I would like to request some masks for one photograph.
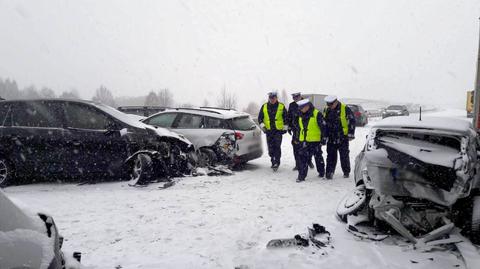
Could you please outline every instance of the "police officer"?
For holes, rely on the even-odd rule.
[[[325,123],[322,115],[307,98],[299,101],[298,103],[300,114],[297,118],[299,129],[299,138],[300,147],[298,151],[299,160],[298,163],[299,167],[298,172],[297,182],[301,182],[305,180],[308,172],[308,163],[314,155],[314,157],[319,177],[323,178],[325,174],[324,160],[322,154],[321,145],[326,143],[322,135],[325,130]]]
[[[295,167],[294,165],[293,171],[298,170],[298,151],[300,147],[300,143],[298,140],[299,134],[298,117],[300,113],[297,102],[303,99],[300,92],[292,93],[293,102],[289,104],[287,116],[288,128],[289,133],[292,137],[292,142],[291,140],[292,145],[295,162]],[[308,163],[309,167],[312,168],[314,167],[311,158]]]
[[[287,119],[287,110],[284,104],[279,102],[278,99],[277,92],[273,91],[268,94],[269,100],[267,103],[263,104],[259,112],[258,119],[260,126],[266,135],[269,155],[271,159],[272,168],[276,171],[280,165],[282,137],[286,132],[288,128]]]
[[[340,156],[341,167],[344,174],[344,178],[348,178],[351,170],[350,166],[349,149],[349,141],[354,140],[355,128],[355,117],[351,110],[344,104],[337,100],[337,96],[330,95],[325,98],[326,106],[324,110],[324,116],[326,123],[327,153],[326,179],[332,179],[335,171],[337,160],[337,152],[339,152]]]

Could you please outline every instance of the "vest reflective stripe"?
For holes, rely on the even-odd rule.
[[[340,111],[340,119],[342,127],[343,133],[346,137],[348,134],[348,120],[346,114],[346,105],[342,103],[341,102]],[[324,118],[327,119],[327,116],[326,116],[328,108],[326,107],[325,106],[323,113]]]
[[[343,133],[345,136],[348,135],[348,122],[346,114],[346,105],[342,103],[341,102],[340,119],[343,131]]]
[[[275,117],[275,123],[276,130],[283,130],[284,126],[283,116],[283,112],[285,107],[283,104],[284,103],[279,103],[277,111]],[[268,130],[271,130],[270,118],[269,117],[267,105],[269,104],[265,103],[262,108],[264,117],[263,122],[265,124],[265,128]]]
[[[302,118],[298,116],[300,130],[299,141],[304,142],[302,141],[313,142],[320,142],[321,140],[321,130],[319,126],[318,127],[318,123],[317,119],[319,111],[316,109],[314,109],[313,114],[313,116],[309,118],[307,129],[306,140],[305,137],[305,132]]]

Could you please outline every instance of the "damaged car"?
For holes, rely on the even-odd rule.
[[[360,217],[376,226],[394,230],[414,244],[441,238],[457,227],[475,243],[480,243],[480,186],[478,168],[478,136],[469,122],[457,119],[439,118],[426,118],[419,120],[409,117],[392,117],[381,121],[372,127],[364,148],[356,158],[354,175],[356,188],[342,199],[337,208],[337,216],[344,221]]]
[[[183,135],[196,146],[199,166],[211,166],[217,164],[231,165],[242,164],[254,159],[259,158],[263,153],[261,141],[261,131],[252,120],[248,114],[228,109],[205,107],[198,108],[183,108],[169,109],[151,116],[143,121],[144,123],[159,127],[164,127]]]
[[[34,214],[19,208],[0,190],[0,268],[22,268],[26,269],[30,268],[49,269],[81,269],[81,253],[77,252],[66,254],[62,251],[63,238],[59,233],[56,225],[52,217],[42,213]]]
[[[0,186],[30,182],[38,179],[45,180],[53,180],[72,179],[90,182],[112,179],[131,180],[135,183],[162,177],[166,178],[189,174],[195,165],[194,146],[184,137],[163,128],[154,127],[132,119],[125,114],[109,106],[91,101],[60,99],[41,99],[37,100],[18,100],[0,101]]]

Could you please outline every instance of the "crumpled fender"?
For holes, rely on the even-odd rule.
[[[137,155],[142,154],[146,154],[154,158],[156,158],[160,156],[160,153],[158,151],[152,150],[140,150],[134,153],[125,160],[124,163],[128,163],[134,159]]]

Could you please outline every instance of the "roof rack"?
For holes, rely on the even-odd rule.
[[[208,110],[200,108],[174,108],[172,109],[179,110],[187,110],[200,111],[213,113],[217,114],[221,114],[220,112],[216,111]]]
[[[227,108],[215,107],[203,106],[199,108],[206,109],[212,109],[225,110],[229,111],[236,110],[234,109]]]

